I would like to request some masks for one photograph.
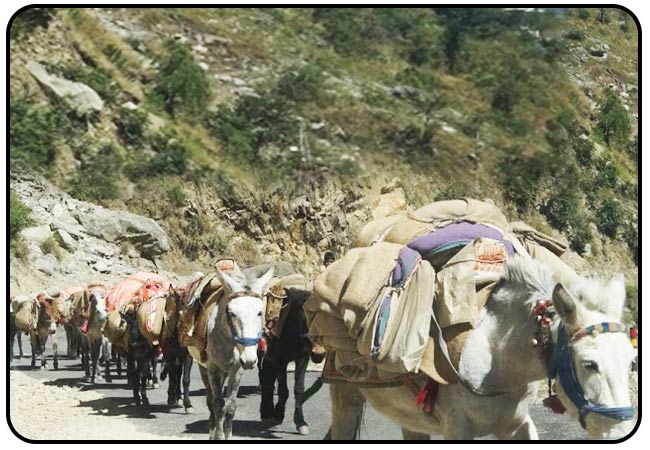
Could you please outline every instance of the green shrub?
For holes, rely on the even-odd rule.
[[[403,128],[396,131],[392,131],[388,133],[389,140],[397,147],[404,150],[408,153],[418,155],[431,155],[437,128],[428,122],[421,125],[410,124]]]
[[[21,11],[20,14],[16,15],[12,23],[9,31],[11,40],[21,39],[24,37],[33,35],[34,29],[37,27],[47,28],[49,24],[56,14],[54,8],[39,8],[29,7]]]
[[[284,99],[273,96],[256,97],[245,96],[240,98],[232,108],[224,106],[206,116],[207,125],[211,133],[220,140],[225,151],[240,161],[245,162],[251,162],[256,160],[260,148],[268,144],[287,145],[291,142],[295,142],[299,125],[296,120],[292,118]]]
[[[633,159],[633,160],[638,161],[638,136],[639,135],[635,136],[633,140],[629,142],[627,150],[630,155]]]
[[[88,162],[83,162],[74,179],[67,190],[70,195],[78,199],[86,201],[94,201],[114,199],[119,198],[120,194],[120,190],[119,179],[123,162],[121,157],[111,145],[103,146]]]
[[[28,167],[40,171],[46,170],[54,161],[57,153],[54,138],[59,134],[62,117],[51,109],[33,104],[30,100],[23,98],[17,98],[10,101],[10,160],[23,162]]]
[[[598,172],[595,179],[596,185],[602,188],[616,188],[619,183],[621,169],[616,163],[607,158],[602,158],[597,163]]]
[[[334,48],[336,52],[345,55],[357,55],[368,56],[371,52],[373,31],[370,19],[372,12],[369,8],[315,8],[314,13],[314,18],[323,26],[324,32],[324,37]]]
[[[582,20],[587,20],[591,17],[590,12],[591,11],[587,8],[578,8],[578,17]]]
[[[51,236],[50,236],[39,245],[40,249],[45,254],[53,254],[57,260],[62,260],[62,251],[57,241]]]
[[[564,126],[557,121],[553,120],[549,120],[546,125],[547,129],[545,136],[547,141],[555,151],[560,151],[568,146],[570,138],[568,133]]]
[[[187,196],[185,192],[181,187],[176,185],[177,186],[173,186],[167,190],[167,194],[168,198],[173,205],[177,207],[183,206],[186,200]]]
[[[126,108],[120,108],[114,120],[119,137],[123,140],[125,144],[135,147],[140,147],[145,141],[145,134],[147,126],[147,113],[139,110],[134,110]]]
[[[577,162],[583,167],[587,168],[592,166],[593,162],[594,148],[593,142],[587,139],[578,139],[574,145],[574,149]]]
[[[603,204],[596,214],[597,224],[598,229],[604,234],[612,238],[616,237],[619,230],[622,226],[624,222],[624,211],[622,206],[618,200],[610,198],[605,200]]]
[[[634,216],[628,223],[625,227],[623,232],[623,236],[626,243],[630,251],[631,256],[634,262],[638,265],[638,217]]]
[[[580,41],[584,40],[585,36],[585,32],[582,30],[572,30],[565,34],[565,37],[570,40]]]
[[[546,204],[539,210],[544,214],[551,225],[560,230],[565,230],[580,222],[580,213],[582,209],[580,201],[581,199],[579,191],[574,184],[561,187],[551,195]]]
[[[547,156],[543,154],[539,154],[532,156],[511,156],[522,154],[521,150],[517,149],[510,149],[510,154],[505,156],[496,167],[495,177],[502,183],[505,200],[513,203],[518,213],[525,214],[534,209],[537,205],[540,193],[539,190],[539,184],[547,169]]]
[[[588,223],[586,219],[580,217],[575,223],[572,228],[571,232],[569,236],[570,245],[573,250],[581,254],[584,252],[586,245],[591,243],[593,241],[593,237],[589,228],[588,227]]]
[[[608,10],[608,8],[599,8],[597,15],[597,20],[602,24],[608,24],[611,20],[610,14]]]
[[[10,235],[11,239],[15,238],[21,230],[32,225],[33,222],[30,216],[31,210],[20,201],[13,191],[10,191],[9,225]]]
[[[188,161],[188,156],[187,151],[183,144],[177,138],[163,133],[155,136],[152,141],[152,146],[156,153],[148,162],[146,173],[149,176],[156,176],[169,174],[172,175],[181,175],[186,172]]]
[[[398,73],[395,77],[395,82],[401,84],[407,85],[414,88],[430,92],[440,88],[440,82],[437,76],[429,72],[417,68],[409,67]]]
[[[605,140],[609,144],[626,144],[628,140],[631,128],[628,115],[618,95],[612,89],[607,89],[605,101],[601,106],[600,111],[600,117],[598,126]]]
[[[195,62],[189,49],[180,43],[175,42],[168,44],[166,55],[159,64],[156,79],[156,92],[161,96],[167,112],[173,116],[179,110],[197,114],[203,112],[208,105],[211,95],[211,88],[207,75]]]
[[[312,64],[292,68],[285,72],[278,80],[274,89],[274,94],[280,97],[296,102],[303,102],[312,101],[318,98],[322,94],[324,77],[321,68]]]

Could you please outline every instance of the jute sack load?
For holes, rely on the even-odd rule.
[[[395,223],[396,222],[405,216],[401,214],[392,215],[378,218],[367,223],[359,233],[356,241],[353,247],[368,247],[376,243],[384,240],[386,235]]]
[[[355,339],[360,332],[359,325],[370,311],[370,306],[376,299],[395,266],[397,258],[402,246],[394,244],[381,243],[371,247],[352,249],[341,258],[333,263],[314,280],[314,293],[305,304],[305,310],[309,322],[313,322],[315,312],[320,311],[330,313],[343,320],[348,331],[347,335]]]
[[[311,290],[306,278],[301,274],[295,273],[287,276],[273,278],[267,287],[267,291],[264,296],[266,303],[265,319],[268,332],[271,336],[280,337],[289,312],[289,308],[283,307],[285,297],[286,299],[288,289],[297,289],[305,291]]]
[[[385,288],[375,303],[373,313],[362,327],[363,332],[357,342],[357,350],[362,355],[370,355],[372,364],[382,371],[397,373],[417,372],[426,347],[429,336],[432,303],[434,298],[434,270],[428,262],[422,260],[410,277],[403,289]]]
[[[108,314],[103,333],[111,343],[123,348],[124,350],[128,350],[128,329],[129,327],[127,323],[122,317],[119,310],[114,310]]]
[[[165,296],[152,299],[141,304],[138,308],[136,313],[138,326],[138,329],[147,340],[154,345],[157,345],[162,337],[163,326],[164,318],[165,318],[167,298]]]
[[[36,317],[35,310],[36,306],[35,301],[31,300],[27,300],[20,303],[17,310],[15,317],[15,321],[16,325],[20,330],[24,331],[28,331],[36,327],[35,318]]]
[[[539,231],[528,225],[523,222],[511,222],[509,225],[509,231],[516,236],[522,241],[528,241],[533,242],[547,249],[557,256],[562,256],[568,248],[568,244]]]
[[[425,206],[415,211],[413,216],[430,221],[438,228],[447,224],[459,221],[466,221],[493,225],[504,231],[508,229],[509,223],[505,216],[498,207],[492,204],[472,199],[461,199],[435,202]]]

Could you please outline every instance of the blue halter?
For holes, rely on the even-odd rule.
[[[247,347],[254,346],[258,344],[263,334],[263,331],[260,331],[256,337],[239,337],[235,331],[233,325],[229,316],[227,318],[235,343]],[[260,298],[262,297],[260,295],[251,290],[243,290],[233,293],[229,298],[229,300],[236,298],[247,296],[251,297]]]
[[[570,336],[561,322],[558,330],[558,340],[551,358],[548,374],[549,380],[558,377],[563,389],[571,401],[579,411],[580,424],[586,429],[586,416],[590,413],[595,413],[611,419],[622,421],[633,419],[634,406],[618,407],[607,407],[595,404],[590,400],[585,398],[584,392],[577,378],[571,354]],[[625,332],[625,326],[621,324],[609,323],[605,322],[587,327],[577,333],[577,338],[602,332]]]

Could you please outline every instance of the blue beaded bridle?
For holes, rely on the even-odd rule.
[[[594,336],[601,333],[625,332],[626,328],[624,324],[603,322],[583,328],[570,337],[562,322],[559,326],[557,342],[551,357],[548,373],[549,380],[558,377],[563,390],[579,411],[580,424],[586,429],[586,418],[589,413],[594,413],[615,420],[623,421],[633,419],[634,406],[616,407],[608,407],[594,403],[586,398],[583,390],[577,378],[571,351],[571,343],[585,336]]]
[[[258,344],[263,334],[262,329],[256,337],[239,337],[234,328],[230,315],[227,313],[227,321],[234,339],[234,343],[247,347],[254,346]],[[242,290],[234,293],[229,297],[229,301],[235,298],[244,297],[252,297],[262,299],[262,296],[251,290]]]

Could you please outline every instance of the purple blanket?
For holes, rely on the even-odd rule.
[[[456,243],[468,243],[477,238],[483,237],[492,239],[502,241],[509,255],[515,254],[514,248],[510,242],[504,239],[502,233],[495,229],[478,223],[462,222],[458,222],[446,226],[415,239],[407,244],[408,247],[416,251],[425,257],[435,252],[443,247]]]

